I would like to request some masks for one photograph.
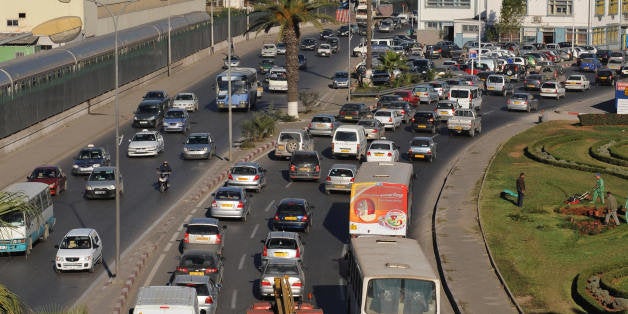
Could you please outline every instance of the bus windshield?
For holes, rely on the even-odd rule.
[[[248,91],[245,82],[241,81],[232,81],[231,85],[232,93],[235,94],[240,94],[247,93]],[[220,81],[219,84],[219,90],[224,91],[228,91],[228,81]]]
[[[16,211],[18,212],[12,212],[4,214],[0,216],[0,220],[4,221],[8,226],[15,227],[20,227],[24,226],[24,213],[22,212]]]
[[[436,299],[435,284],[433,281],[405,278],[377,278],[368,281],[365,306],[365,313],[374,314],[390,314],[413,313],[436,313]]]

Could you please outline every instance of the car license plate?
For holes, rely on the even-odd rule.
[[[276,149],[281,150],[285,150],[285,145],[278,145],[278,148]]]
[[[249,179],[245,177],[240,177],[236,180],[241,181],[246,181]]]
[[[335,188],[344,188],[344,185],[334,185]]]
[[[93,193],[98,194],[105,194],[105,191],[96,191]]]
[[[190,272],[189,275],[194,276],[204,276],[204,273],[202,272]]]
[[[522,103],[520,102],[522,101],[514,101],[514,104],[518,104],[517,105]]]
[[[231,204],[221,204],[221,207],[224,208],[231,208],[234,206]]]
[[[316,128],[324,128],[327,126],[325,124],[319,123],[317,125],[316,123]]]
[[[458,130],[462,130],[462,127],[460,126],[456,126],[455,129]]]
[[[195,240],[200,241],[208,241],[209,239],[209,237],[201,236],[195,238],[197,239]]]
[[[351,117],[353,116],[345,116],[345,119],[349,119],[348,120],[353,118]]]
[[[344,153],[348,153],[349,151],[349,149],[341,149],[341,152]]]
[[[534,84],[528,84],[527,87],[532,88],[536,87],[535,86]]]
[[[589,67],[587,66],[584,67],[585,70],[589,70]]]
[[[495,88],[490,86],[489,85],[488,90],[492,90]]]
[[[289,221],[296,221],[297,219],[297,217],[292,216],[288,216],[284,218],[284,220]]]
[[[377,157],[382,156],[385,154],[381,153],[375,153],[375,156],[379,156]]]
[[[440,111],[440,114],[443,115],[447,115],[450,113],[447,111]]]
[[[607,77],[604,77],[600,76],[599,79],[607,79]]]
[[[416,126],[419,128],[425,128],[428,126],[424,125],[421,124]]]
[[[305,167],[302,167],[297,170],[301,171],[309,171],[309,168]]]
[[[286,257],[287,255],[287,253],[285,252],[275,252],[274,255],[276,257]]]
[[[414,154],[414,157],[417,158],[424,158],[424,155],[422,154]]]

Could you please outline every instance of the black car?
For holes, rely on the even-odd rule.
[[[178,266],[176,268],[175,275],[209,276],[212,281],[218,284],[222,283],[224,267],[222,257],[216,251],[202,250],[193,249],[195,250],[186,250],[180,258]]]
[[[164,101],[169,103],[170,99],[166,91],[153,90],[155,91],[148,91],[143,97],[144,100],[159,100]]]
[[[106,149],[102,147],[96,147],[92,144],[89,144],[88,146],[80,150],[80,151],[73,161],[72,172],[73,175],[86,175],[90,174],[93,168],[101,166],[110,166],[110,156]]]
[[[426,59],[413,59],[408,61],[410,67],[410,71],[422,74],[424,74],[428,72],[434,67],[434,63],[430,60]]]
[[[411,121],[411,127],[413,132],[426,131],[430,132],[434,135],[437,131],[440,120],[438,116],[435,112],[431,111],[417,111],[414,115]]]
[[[444,57],[448,58],[452,58],[454,51],[458,51],[458,55],[460,53],[461,49],[461,48],[451,41],[439,41],[435,46],[441,49],[441,56]]]
[[[328,44],[330,44],[331,48],[333,54],[338,53],[339,47],[339,38],[337,37],[328,37],[327,40]]]
[[[376,108],[378,109],[382,108],[382,106],[388,103],[398,101],[403,101],[403,97],[399,95],[393,94],[387,94],[379,97],[377,101]]]
[[[297,198],[285,198],[280,201],[276,208],[275,213],[271,221],[271,226],[273,230],[294,230],[308,232],[310,228],[312,219],[312,210],[313,208],[305,199]]]
[[[506,75],[509,79],[513,80],[518,81],[522,80],[525,77],[526,73],[525,67],[521,65],[517,64],[506,64],[500,73]]]
[[[365,118],[371,114],[371,112],[365,103],[348,103],[343,105],[339,111],[339,120],[346,121],[357,121],[361,119]]]
[[[617,75],[616,72],[610,69],[601,69],[596,73],[595,82],[596,84],[603,85],[607,85],[614,86],[617,79]]]
[[[372,76],[371,80],[373,85],[390,85],[391,81],[391,77],[389,73],[387,71],[383,70],[375,70],[372,72]]]
[[[350,30],[349,26],[345,25],[342,25],[337,31],[337,36],[345,37],[349,36],[350,32]]]
[[[310,38],[306,38],[302,40],[300,44],[300,49],[303,50],[309,50],[313,51],[317,48],[318,44],[318,41],[314,39]]]
[[[611,51],[609,50],[597,50],[596,54],[595,54],[597,57],[602,63],[603,64],[607,64],[610,56]]]
[[[293,153],[290,160],[289,169],[289,176],[291,180],[301,179],[316,180],[320,179],[320,158],[317,151],[306,151],[298,150]]]
[[[167,100],[153,99],[146,99],[141,101],[137,109],[134,113],[134,117],[133,121],[132,126],[138,128],[157,128],[162,125],[165,112],[168,106]]]
[[[319,35],[320,39],[325,40],[330,37],[333,36],[334,33],[333,30],[329,29],[323,29],[320,33]]]

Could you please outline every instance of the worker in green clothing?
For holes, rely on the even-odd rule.
[[[604,189],[605,191],[604,185],[604,181],[601,177],[601,173],[596,173],[595,176],[596,180],[596,184],[593,191],[592,203],[596,203],[598,196],[601,201],[602,204],[604,204]]]

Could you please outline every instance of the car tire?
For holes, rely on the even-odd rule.
[[[298,149],[298,142],[291,140],[286,145],[286,151],[292,153]]]
[[[470,137],[474,137],[475,135],[475,129],[473,128],[472,127],[469,131],[469,135]]]

